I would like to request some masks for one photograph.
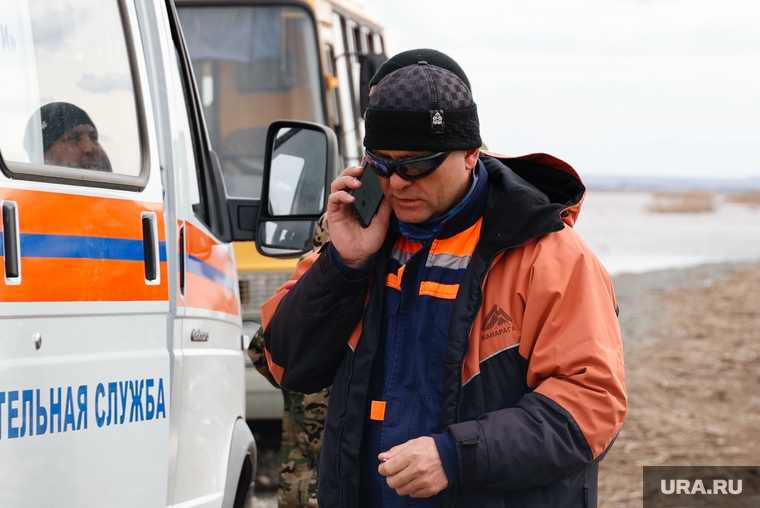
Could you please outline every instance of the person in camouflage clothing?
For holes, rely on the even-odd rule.
[[[278,508],[317,508],[317,474],[315,465],[322,443],[322,439],[330,388],[312,394],[302,394],[282,389],[284,403],[278,487]],[[256,368],[270,383],[279,388],[269,370],[264,352],[263,329],[259,328],[251,342],[248,352]],[[319,250],[330,236],[325,215],[318,222],[313,242],[314,251]]]

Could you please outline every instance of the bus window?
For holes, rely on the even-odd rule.
[[[341,124],[343,128],[342,156],[346,164],[358,164],[361,158],[359,146],[362,140],[357,129],[357,100],[358,96],[355,92],[354,66],[353,62],[355,57],[350,54],[355,51],[353,47],[353,37],[347,32],[351,30],[348,21],[337,13],[333,13],[334,36],[336,56],[336,72],[340,85],[339,93],[340,97]]]
[[[362,52],[368,53],[372,51],[372,47],[369,38],[370,33],[368,28],[362,27],[360,31],[361,38],[362,44]]]
[[[365,51],[361,34],[359,27],[352,23],[351,31],[353,36],[354,44],[354,51],[361,52]]]
[[[261,180],[267,127],[274,120],[286,118],[326,124],[323,86],[319,65],[319,52],[314,19],[306,9],[294,6],[181,6],[178,11],[199,86],[212,145],[219,155],[228,194],[232,196],[260,196]]]
[[[336,76],[335,55],[332,45],[326,44],[325,49],[327,68],[328,74],[331,76]],[[337,86],[336,86],[329,90],[333,105],[332,103],[333,109],[332,113],[334,117],[334,125],[340,125],[340,113],[338,101]]]
[[[379,33],[373,33],[371,37],[372,47],[372,51],[377,54],[385,54],[382,37]]]
[[[342,125],[342,117],[339,92],[340,88],[334,85],[329,91],[330,97],[330,101],[332,105],[332,118],[333,128],[336,134],[338,141],[338,145],[341,156],[341,167],[345,167],[349,165],[347,160],[343,155],[345,152],[345,142]],[[325,44],[325,55],[327,66],[327,70],[329,75],[337,78],[337,73],[334,48],[329,44]]]

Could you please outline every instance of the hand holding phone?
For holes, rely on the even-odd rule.
[[[387,234],[392,211],[390,205],[382,201],[383,195],[381,184],[371,167],[364,164],[363,168],[352,166],[347,167],[331,184],[331,192],[328,198],[327,212],[330,232],[330,239],[334,249],[346,265],[353,268],[361,268],[382,246]]]
[[[383,194],[378,175],[368,166],[368,161],[365,159],[362,165],[364,172],[359,179],[363,185],[359,188],[348,192],[355,197],[355,201],[351,205],[353,211],[362,227],[368,228],[374,216],[377,212],[383,198]]]

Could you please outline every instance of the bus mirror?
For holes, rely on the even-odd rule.
[[[310,250],[317,220],[325,212],[329,187],[336,173],[337,141],[333,131],[323,125],[298,121],[276,121],[270,125],[267,135],[262,192],[256,231],[256,244],[260,253],[272,257],[296,257]]]

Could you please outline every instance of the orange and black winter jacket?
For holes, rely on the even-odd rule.
[[[440,429],[451,433],[458,449],[458,483],[446,489],[446,506],[477,507],[596,506],[597,465],[620,430],[627,410],[621,338],[614,294],[608,273],[573,229],[585,191],[572,167],[544,153],[515,158],[482,154],[489,185],[479,241],[457,293],[450,323],[444,375],[444,403]],[[273,375],[289,390],[310,393],[333,384],[320,460],[318,495],[321,507],[359,507],[363,427],[369,411],[367,393],[372,363],[378,351],[388,259],[396,235],[389,235],[370,275],[360,280],[348,280],[339,273],[325,248],[300,264],[293,276],[262,308],[267,355]]]

